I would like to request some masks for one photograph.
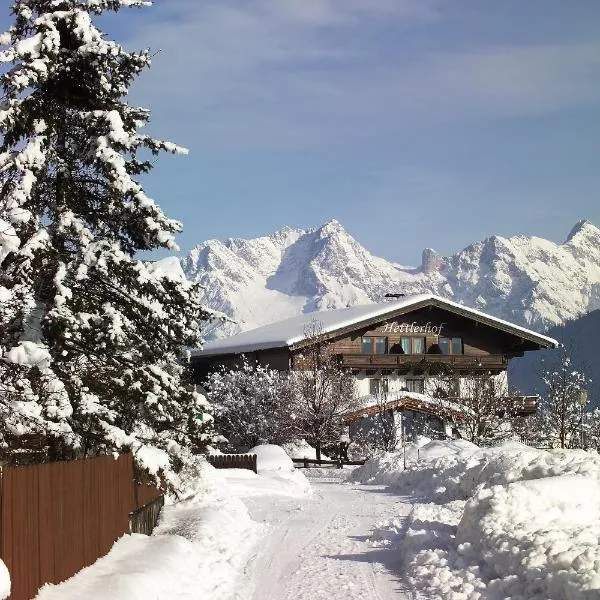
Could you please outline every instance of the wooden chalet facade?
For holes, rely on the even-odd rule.
[[[208,343],[201,350],[191,353],[196,381],[202,382],[209,372],[222,366],[235,367],[241,363],[243,354],[249,360],[283,371],[305,369],[306,347],[314,342],[306,329],[317,324],[321,332],[320,339],[326,340],[329,352],[337,357],[341,366],[354,374],[360,396],[365,399],[367,407],[369,397],[385,395],[389,400],[391,410],[410,410],[427,414],[436,412],[423,404],[420,410],[404,393],[434,395],[437,383],[443,380],[446,388],[445,397],[461,397],[462,379],[479,375],[492,376],[506,384],[508,361],[529,351],[559,346],[557,342],[551,338],[434,295],[415,295],[388,302],[306,314]],[[520,406],[523,414],[535,412],[535,399],[524,398]]]

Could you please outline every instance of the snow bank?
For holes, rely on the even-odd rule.
[[[484,570],[493,576],[487,587],[487,595],[493,594],[503,598],[600,598],[600,483],[595,479],[578,475],[563,475],[519,482],[482,490],[467,503],[456,533],[459,553],[471,563],[481,562]],[[543,580],[543,592],[539,589]]]
[[[246,508],[240,500],[232,496],[220,473],[207,464],[203,464],[192,495],[184,501],[164,507],[159,524],[152,536],[126,535],[119,539],[107,555],[61,584],[43,586],[35,600],[146,600],[150,598],[168,598],[180,600],[203,598],[231,598],[236,591],[237,576],[246,560],[250,549],[257,539],[260,527],[250,519]]]
[[[281,446],[270,444],[263,444],[251,448],[248,453],[257,455],[257,469],[259,473],[267,471],[292,471],[294,468],[293,462]]]
[[[526,600],[568,599],[572,600],[600,598],[600,455],[577,450],[539,451],[514,442],[487,449],[479,449],[460,443],[437,442],[423,447],[418,460],[405,471],[399,468],[393,476],[391,459],[379,462],[379,470],[373,469],[373,478],[389,479],[397,489],[415,493],[432,502],[415,505],[407,521],[400,523],[395,519],[377,528],[374,535],[376,543],[387,545],[396,544],[404,559],[409,579],[416,589],[432,597],[455,600],[501,599]]]
[[[10,575],[8,570],[6,566],[2,560],[0,560],[0,600],[4,600],[6,598],[10,595],[11,587]]]
[[[381,453],[370,458],[360,467],[349,474],[348,479],[354,482],[402,487],[413,493],[425,484],[429,489],[435,468],[433,464],[436,459],[446,458],[451,465],[458,456],[469,457],[478,447],[464,440],[433,441],[425,437],[419,437],[415,443],[407,444],[404,450],[397,452]],[[403,469],[406,463],[407,470]]]
[[[298,496],[311,493],[310,483],[300,470],[295,469],[292,460],[281,446],[270,444],[263,444],[250,449],[248,453],[257,455],[257,471],[262,481],[256,481],[253,489],[247,490],[255,494],[270,493]],[[235,477],[230,472],[227,476],[230,483],[235,483],[231,480]],[[246,474],[238,474],[238,478],[242,475],[247,478],[251,476]]]

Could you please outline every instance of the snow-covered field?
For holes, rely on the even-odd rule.
[[[600,598],[600,455],[579,450],[540,451],[513,442],[487,449],[480,449],[465,442],[432,442],[419,449],[419,462],[403,471],[403,454],[386,455],[373,460],[353,473],[353,479],[363,482],[385,482],[400,494],[410,493],[420,501],[414,505],[407,523],[393,519],[378,528],[381,545],[397,552],[402,558],[410,583],[427,597],[454,600],[500,599],[525,600],[571,600]]]
[[[110,599],[303,600],[325,598],[329,600],[434,598],[444,600],[588,600],[600,598],[600,455],[581,451],[540,451],[513,442],[484,450],[464,441],[432,442],[422,439],[402,452],[380,455],[357,469],[322,468],[298,471],[281,448],[267,445],[253,449],[258,455],[258,474],[237,469],[217,471],[205,464],[195,488],[185,501],[165,507],[159,526],[152,536],[123,536],[106,556],[61,585],[45,585],[36,600]],[[300,442],[301,452],[311,451]]]

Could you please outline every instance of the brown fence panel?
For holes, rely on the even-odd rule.
[[[58,583],[107,553],[116,539],[129,530],[129,514],[135,509],[132,456],[128,454],[115,458],[108,456],[76,461],[3,468],[1,485],[0,554],[11,574],[12,589],[11,600],[28,600],[34,596],[41,585],[47,582]]]
[[[141,471],[136,467],[134,466],[135,487],[134,488],[134,509],[137,509],[153,502],[159,497],[164,495],[165,489],[164,483],[157,486],[157,479],[150,475]]]
[[[148,503],[134,510],[129,516],[129,533],[138,533],[147,535],[151,535],[158,522],[161,510],[164,505],[164,494],[161,494]]]
[[[257,454],[222,454],[220,455],[208,455],[207,458],[211,465],[218,469],[227,469],[236,468],[252,470],[256,473],[257,471]]]

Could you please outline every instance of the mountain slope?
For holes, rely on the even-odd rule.
[[[300,313],[379,301],[389,292],[410,293],[432,292],[480,309],[513,322],[540,330],[577,317],[600,306],[600,230],[588,221],[579,222],[562,245],[541,238],[521,236],[506,238],[495,236],[479,241],[448,257],[441,256],[430,249],[424,250],[422,266],[414,269],[402,267],[371,254],[346,232],[340,223],[332,221],[315,230],[283,229],[269,236],[252,239],[209,240],[198,245],[181,262],[188,278],[200,281],[206,288],[205,301],[211,308],[222,311],[234,320],[208,332],[208,337],[220,337]]]
[[[595,310],[574,320],[568,321],[561,325],[550,328],[547,334],[561,342],[572,359],[573,369],[583,372],[588,378],[592,380],[588,388],[590,403],[595,406],[600,405],[600,363],[597,359],[600,336],[600,310]],[[562,353],[552,350],[542,350],[537,352],[527,353],[524,357],[515,359],[510,363],[509,372],[509,379],[512,386],[528,394],[544,394],[545,388],[542,378],[543,373],[556,367]]]

